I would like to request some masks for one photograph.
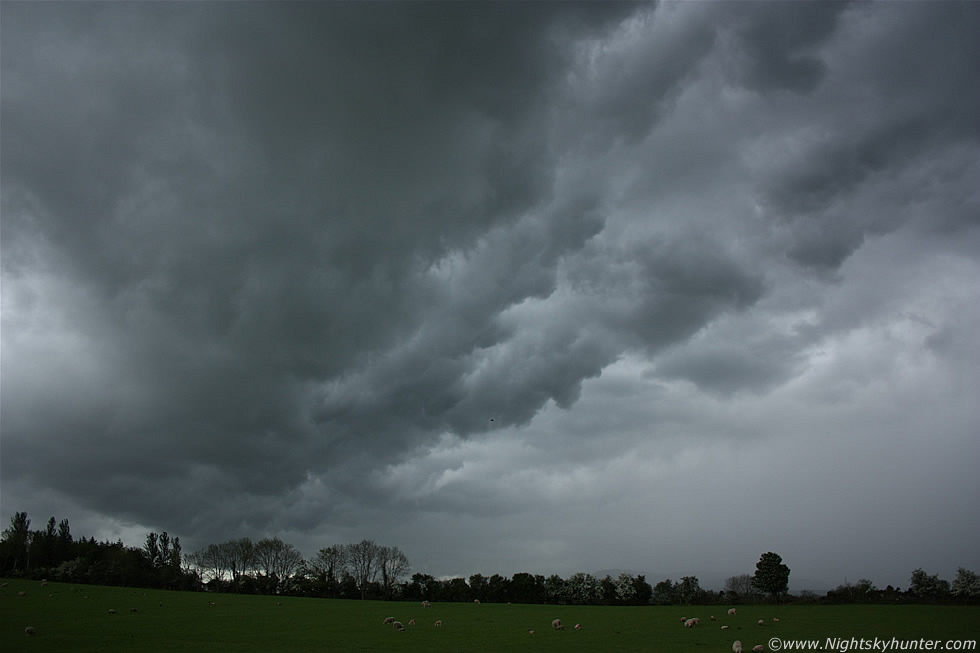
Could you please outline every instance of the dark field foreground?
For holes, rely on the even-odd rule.
[[[0,651],[7,653],[26,651],[122,652],[187,651],[281,652],[332,651],[517,652],[530,651],[598,651],[731,652],[733,640],[740,639],[747,653],[758,643],[768,647],[771,638],[819,640],[823,647],[827,638],[896,640],[976,640],[980,631],[980,606],[737,606],[737,616],[729,617],[725,606],[664,607],[626,607],[436,603],[426,610],[417,603],[336,600],[178,592],[52,583],[8,579],[0,592]],[[407,626],[401,633],[381,623],[390,615]],[[701,617],[697,628],[684,628],[680,617]],[[561,632],[551,629],[551,621],[559,617],[566,626]],[[37,635],[25,636],[26,626],[34,626]]]

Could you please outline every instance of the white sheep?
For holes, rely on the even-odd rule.
[[[475,599],[473,600],[474,604],[480,604],[480,600],[479,599]]]
[[[734,608],[730,608],[728,611],[728,615],[731,616],[735,616],[736,614],[736,609]]]
[[[556,618],[552,622],[552,627],[556,630],[562,630],[563,626],[561,620]]]
[[[696,620],[692,618],[685,621],[684,626],[688,628],[691,628],[697,625],[697,624]]]
[[[442,622],[441,620],[437,620],[434,624],[436,627],[440,627],[442,626]]]
[[[740,640],[735,640],[732,646],[733,653],[742,653],[743,649],[742,648],[742,644]]]
[[[114,609],[109,609],[108,612],[108,614],[112,615],[116,614],[116,610]]]
[[[26,636],[35,636],[36,632],[35,628],[31,626],[27,626],[24,631]]]
[[[406,630],[404,626],[401,622],[397,621],[393,621],[392,625],[395,630],[401,631]]]
[[[765,623],[763,619],[759,619],[757,623],[761,626],[762,625]]]
[[[413,617],[408,623],[408,625],[412,626],[416,625],[416,621]]]
[[[682,622],[680,623],[685,623],[688,619],[686,616],[682,616],[680,620]]]
[[[390,616],[391,617],[387,617],[383,622],[383,625],[387,625],[392,623],[395,622],[395,618]]]
[[[778,618],[773,618],[773,622],[778,622],[781,620]]]
[[[710,615],[710,620],[712,621],[716,621],[716,617],[712,615],[711,617]]]
[[[721,626],[722,631],[723,630],[725,630],[729,629],[729,627],[728,625],[725,625]]]
[[[574,627],[575,630],[579,630],[581,629],[581,625],[580,623],[576,623]]]
[[[755,646],[754,646],[752,650],[755,653],[760,653],[764,651],[765,651],[765,646],[760,644]]]
[[[423,608],[427,608],[431,607],[431,603],[427,600],[426,600],[421,603]]]

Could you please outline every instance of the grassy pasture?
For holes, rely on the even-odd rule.
[[[423,651],[427,652],[602,651],[729,652],[734,639],[740,639],[748,650],[756,644],[766,644],[770,638],[825,638],[976,639],[980,631],[980,607],[920,606],[739,606],[737,617],[728,617],[724,606],[666,607],[622,607],[437,603],[425,610],[418,603],[335,600],[177,592],[52,583],[8,579],[0,592],[0,651],[150,652],[155,651],[289,651]],[[381,623],[389,615],[405,623],[408,630],[399,633]],[[681,616],[702,618],[699,628],[683,628]],[[549,623],[558,616],[567,626],[562,632],[553,631]],[[24,627],[35,626],[38,636],[26,637]],[[441,629],[433,626],[436,619],[444,621]],[[414,616],[417,626],[406,625]]]

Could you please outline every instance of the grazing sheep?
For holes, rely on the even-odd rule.
[[[697,624],[696,620],[692,618],[685,621],[684,626],[688,628],[691,628],[697,625]]]
[[[398,621],[393,621],[392,625],[394,629],[400,631],[404,631],[405,627],[402,623]]]
[[[552,626],[555,630],[559,630],[563,629],[563,626],[561,620],[556,618],[552,622]]]
[[[26,596],[26,592],[24,591],[19,591],[17,594],[18,597],[22,597]]]
[[[427,608],[431,607],[431,603],[427,600],[426,600],[421,603],[423,608]]]
[[[31,626],[27,626],[24,631],[26,636],[35,636],[36,632],[35,628]]]
[[[710,620],[712,621],[716,621],[716,617],[712,615],[711,617],[710,615]]]
[[[740,640],[736,640],[732,645],[732,649],[733,653],[742,653],[743,650],[741,641]]]
[[[531,629],[527,632],[531,635],[534,635],[535,633],[536,632],[532,629]]]
[[[761,626],[762,625],[765,623],[763,619],[759,619],[757,623]]]
[[[687,617],[683,616],[682,615],[681,620],[680,618],[681,623],[685,623],[688,619]]]
[[[725,625],[721,626],[722,631],[723,630],[725,630],[729,629],[729,627],[728,625]]]
[[[581,628],[581,624],[576,623],[574,627],[575,630],[580,630]]]
[[[4,582],[1,585],[0,583],[0,588],[6,588],[8,585],[8,583]]]
[[[416,625],[416,621],[413,617],[408,623],[408,625],[412,626]]]
[[[480,600],[479,599],[475,599],[473,600],[474,604],[480,604]]]
[[[731,616],[735,616],[736,614],[736,609],[734,608],[730,608],[728,611],[728,615]]]
[[[434,624],[436,627],[440,627],[442,626],[442,622],[441,620],[437,620]]]
[[[388,617],[383,621],[383,625],[387,625],[392,623],[396,621],[394,617]]]
[[[109,609],[108,612],[108,614],[112,615],[116,614],[116,610],[114,609]]]
[[[765,651],[765,646],[760,644],[755,646],[754,646],[752,650],[755,653],[760,653],[764,651]]]
[[[773,622],[778,622],[781,620],[778,618],[773,618]]]

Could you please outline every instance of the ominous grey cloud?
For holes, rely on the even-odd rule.
[[[806,2],[795,6],[786,3],[732,5],[728,7],[733,24],[730,30],[736,44],[736,57],[740,63],[739,80],[748,87],[758,91],[785,90],[796,92],[810,92],[823,80],[827,66],[818,53],[820,45],[834,33],[840,15],[851,3],[834,0],[826,3]]]
[[[980,418],[967,390],[977,383],[978,156],[980,94],[974,82],[980,10],[972,3],[238,3],[194,4],[4,3],[0,9],[2,332],[0,435],[4,512],[72,518],[75,531],[136,538],[150,528],[179,534],[189,549],[233,536],[278,534],[310,554],[331,543],[371,537],[401,546],[419,570],[441,574],[587,571],[623,567],[713,581],[750,570],[761,551],[778,550],[803,582],[827,589],[847,575],[903,586],[913,568],[979,567],[977,535],[956,517],[976,511],[980,488],[970,471]],[[844,532],[856,535],[852,550],[828,557]]]

